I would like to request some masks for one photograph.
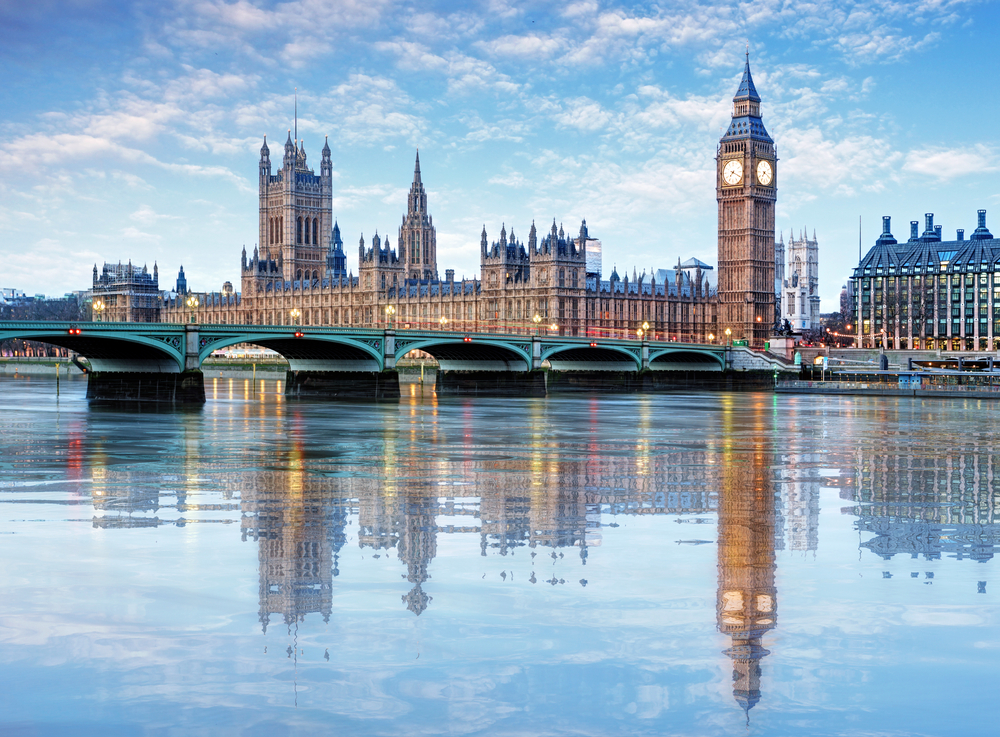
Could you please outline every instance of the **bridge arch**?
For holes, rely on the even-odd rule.
[[[433,356],[438,361],[440,371],[528,371],[531,367],[531,347],[530,340],[524,343],[458,334],[444,334],[434,337],[410,339],[405,336],[397,335],[395,344],[397,360],[412,350],[421,350]]]
[[[287,360],[291,371],[327,371],[380,372],[384,367],[383,343],[384,338],[381,333],[370,335],[354,336],[332,333],[320,333],[303,329],[301,337],[296,337],[297,328],[240,332],[216,333],[203,327],[199,343],[199,366],[214,351],[241,343],[248,343],[273,350]]]
[[[0,324],[0,342],[17,339],[46,343],[68,349],[88,359],[93,371],[155,373],[181,373],[184,369],[184,332],[175,332],[158,335],[144,335],[136,333],[136,325],[129,323],[118,325],[111,323],[72,323],[43,323],[36,325],[20,323],[15,326]],[[143,326],[148,330],[154,326]]]
[[[721,350],[717,351],[687,347],[669,347],[657,350],[650,349],[649,368],[656,371],[705,371],[720,372],[725,370],[726,366],[724,354]]]
[[[583,345],[577,344],[543,346],[541,360],[548,360],[553,370],[560,371],[620,371],[635,372],[641,369],[641,350],[638,346],[634,347],[600,343],[593,345]]]

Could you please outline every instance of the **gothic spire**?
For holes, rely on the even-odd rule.
[[[417,185],[421,184],[421,177],[419,157],[419,149],[417,149],[416,154],[414,177],[413,184]]]
[[[734,101],[745,100],[760,102],[761,100],[757,92],[752,78],[749,61],[749,55],[747,51],[744,73],[738,91],[734,97]]]

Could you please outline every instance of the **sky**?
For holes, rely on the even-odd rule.
[[[692,257],[716,264],[715,155],[743,69],[747,43],[765,124],[778,149],[776,230],[817,233],[823,312],[839,309],[839,291],[858,259],[859,231],[866,251],[890,214],[896,238],[908,238],[908,223],[932,211],[947,237],[976,227],[976,209],[988,209],[988,226],[1000,215],[1000,149],[997,140],[1000,8],[996,2],[965,0],[819,2],[804,0],[637,3],[487,0],[457,3],[378,0],[168,0],[121,2],[110,0],[0,0],[0,259],[0,286],[53,296],[90,287],[93,265],[118,261],[159,266],[161,288],[171,288],[182,264],[192,290],[218,290],[226,279],[238,285],[240,251],[257,243],[257,163],[264,134],[280,156],[298,95],[298,132],[314,168],[327,135],[334,159],[334,206],[352,269],[356,271],[358,238],[398,233],[418,147],[430,211],[437,229],[439,269],[477,277],[481,229],[496,241],[502,225],[524,240],[533,220],[544,230],[554,219],[575,235],[583,218],[604,245],[604,273],[665,268]]]

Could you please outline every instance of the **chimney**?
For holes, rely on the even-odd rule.
[[[446,269],[446,282],[453,283],[454,281],[455,272],[454,269]]]
[[[986,228],[986,209],[981,209],[977,211],[978,217],[978,228]]]
[[[918,225],[919,225],[918,221],[911,221],[910,224],[911,228],[910,229],[910,240],[916,240],[918,237]]]
[[[924,235],[929,235],[933,234],[934,230],[934,217],[933,213],[925,213],[925,226]]]
[[[883,224],[883,230],[882,234],[887,236],[891,236],[891,227],[890,229],[891,221],[891,216],[882,216]]]
[[[934,231],[938,240],[940,241],[942,237],[942,227],[941,225],[937,225],[934,227]]]
[[[957,229],[957,241],[961,241],[960,242],[965,240],[964,233],[965,233],[964,229]]]

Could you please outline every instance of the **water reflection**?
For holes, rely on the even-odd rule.
[[[987,586],[999,530],[991,438],[1000,423],[987,416],[879,402],[781,399],[760,395],[445,401],[415,397],[394,405],[285,403],[270,380],[264,393],[248,381],[218,381],[218,399],[199,412],[140,415],[80,406],[53,413],[45,403],[37,417],[8,406],[0,415],[1,497],[0,554],[29,558],[0,581],[10,593],[0,615],[0,663],[32,678],[100,683],[87,702],[102,715],[145,707],[149,722],[183,719],[202,727],[212,708],[224,712],[233,733],[273,733],[294,714],[304,733],[431,734],[447,729],[466,734],[856,733],[860,713],[873,733],[948,733],[904,718],[916,686],[934,681],[942,665],[961,663],[963,690],[986,698],[995,662],[996,597]],[[930,561],[919,586],[897,587],[888,598],[881,572],[894,566],[869,553],[921,555]],[[18,679],[9,703],[67,706],[57,693],[30,696]],[[119,652],[100,649],[114,639],[145,658],[140,669]],[[195,707],[208,692],[223,706]],[[81,551],[79,567],[62,550]]]
[[[840,495],[858,504],[843,511],[857,516],[857,527],[861,532],[874,534],[861,545],[887,560],[898,554],[920,555],[926,560],[940,559],[942,555],[983,562],[992,559],[1000,542],[1000,499],[995,490],[996,479],[1000,474],[1000,467],[992,450],[993,438],[966,439],[966,447],[949,445],[949,438],[943,436],[941,446],[930,452],[924,443],[919,443],[908,452],[887,454],[864,444],[859,451],[853,484]]]
[[[723,410],[725,437],[722,453],[722,474],[718,513],[718,581],[717,614],[719,630],[732,638],[732,646],[724,652],[732,660],[733,696],[746,713],[760,701],[761,659],[771,653],[761,645],[763,636],[777,625],[777,591],[775,585],[775,499],[771,476],[772,455],[769,448],[770,439],[764,431],[763,401],[756,403],[750,421],[753,427],[749,447],[737,447],[738,437],[734,431],[732,401],[730,397]]]

